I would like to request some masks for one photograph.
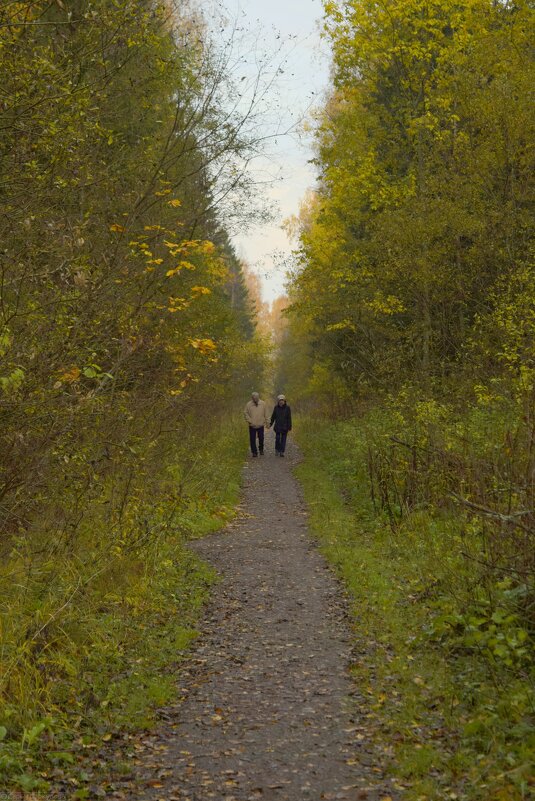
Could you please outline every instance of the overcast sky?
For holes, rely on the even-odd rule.
[[[323,13],[321,0],[224,0],[230,24],[237,19],[240,28],[249,29],[250,35],[241,51],[246,53],[249,73],[254,74],[257,60],[263,58],[266,51],[273,54],[272,67],[282,63],[283,73],[279,74],[275,85],[267,94],[264,103],[270,109],[265,116],[265,132],[270,134],[278,124],[282,131],[294,127],[323,96],[328,82],[329,59],[326,44],[320,40],[319,25]],[[270,301],[284,292],[285,263],[288,264],[292,246],[281,226],[284,219],[298,212],[300,201],[308,188],[314,186],[315,170],[307,161],[313,157],[309,139],[294,130],[293,134],[278,136],[267,144],[268,160],[258,160],[253,168],[260,176],[267,173],[280,179],[260,190],[274,203],[275,217],[273,223],[261,225],[235,236],[234,241],[238,253],[262,278],[264,299]],[[200,0],[208,17],[214,12],[214,0]],[[260,28],[261,36],[255,36]]]

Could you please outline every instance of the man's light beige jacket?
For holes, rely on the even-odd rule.
[[[252,399],[245,405],[244,415],[245,419],[250,426],[257,428],[270,425],[268,417],[265,402],[260,399],[256,405]]]

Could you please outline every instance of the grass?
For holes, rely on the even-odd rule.
[[[177,699],[177,681],[180,662],[197,635],[196,622],[216,577],[212,569],[197,558],[187,547],[187,540],[216,531],[232,517],[239,496],[241,472],[246,444],[241,430],[232,423],[214,428],[210,434],[202,432],[181,451],[177,447],[174,458],[161,475],[161,492],[157,498],[147,499],[153,537],[132,551],[126,547],[111,549],[104,570],[81,590],[67,595],[69,603],[59,603],[77,567],[77,588],[82,574],[83,541],[77,554],[55,566],[55,584],[45,583],[45,567],[38,574],[42,583],[27,584],[23,598],[12,589],[14,603],[0,606],[0,624],[7,635],[26,625],[30,616],[45,623],[46,636],[37,648],[4,636],[0,655],[0,788],[44,794],[59,782],[69,788],[69,798],[88,798],[88,785],[98,781],[97,755],[107,741],[135,735],[153,725],[156,710]],[[44,603],[54,594],[55,607]],[[93,527],[100,518],[95,513]]]
[[[434,801],[459,798],[468,801],[516,801],[532,797],[535,736],[533,725],[533,687],[523,670],[501,669],[476,649],[464,648],[436,635],[436,624],[445,606],[460,615],[470,613],[469,597],[464,591],[466,567],[459,556],[459,525],[454,516],[441,510],[416,510],[395,527],[371,506],[363,451],[359,452],[355,424],[305,422],[297,434],[305,458],[296,470],[310,508],[310,524],[327,559],[332,563],[346,587],[352,604],[356,656],[352,668],[356,680],[368,696],[369,712],[366,719],[369,736],[383,753],[398,787],[407,801]],[[348,447],[348,428],[352,428],[352,447]]]

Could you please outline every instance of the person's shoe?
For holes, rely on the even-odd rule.
[[[285,454],[282,452],[280,452],[280,457],[284,457]]]
[[[260,456],[263,456],[264,455],[264,451],[262,450],[259,451]]]
[[[254,458],[258,457],[258,453],[254,453],[252,454],[253,458]]]

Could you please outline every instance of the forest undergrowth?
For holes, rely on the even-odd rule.
[[[233,421],[215,427],[208,436],[205,430],[192,431],[158,476],[158,493],[149,498],[147,516],[152,536],[133,547],[93,555],[88,561],[84,541],[54,564],[40,565],[33,580],[21,585],[12,581],[13,563],[3,568],[2,585],[12,587],[2,600],[2,653],[4,702],[0,719],[2,743],[0,785],[43,794],[51,786],[73,798],[90,797],[92,782],[99,783],[99,750],[116,737],[137,733],[152,726],[156,710],[177,699],[179,662],[195,638],[197,618],[216,575],[187,548],[187,541],[219,529],[233,516],[239,492],[244,446]],[[93,538],[99,536],[98,508],[90,523]],[[26,637],[28,622],[38,620],[33,640]]]
[[[510,801],[534,796],[533,774],[535,691],[534,641],[525,612],[531,589],[512,580],[506,571],[494,576],[487,565],[489,542],[480,518],[452,503],[416,506],[410,509],[382,504],[371,459],[387,452],[392,460],[393,438],[400,436],[400,417],[385,410],[343,422],[307,418],[299,427],[298,436],[305,460],[297,469],[310,509],[312,529],[329,561],[334,565],[349,593],[353,612],[355,647],[352,671],[359,686],[365,688],[371,708],[366,733],[381,748],[405,798],[417,801],[436,799],[498,799]],[[401,447],[395,473],[400,490],[403,479],[416,481]]]

